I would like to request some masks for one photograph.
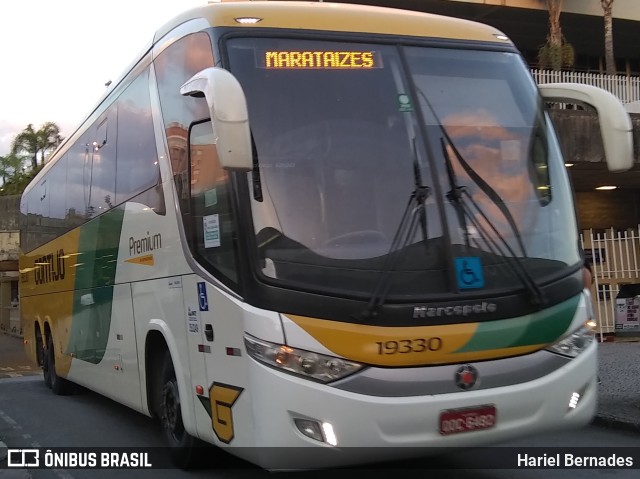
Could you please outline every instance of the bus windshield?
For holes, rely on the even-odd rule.
[[[368,297],[383,276],[388,276],[388,301],[416,301],[447,293],[512,292],[571,273],[579,261],[577,231],[569,183],[555,135],[535,86],[519,56],[513,52],[273,38],[234,38],[227,41],[230,69],[245,89],[258,166],[248,176],[253,226],[256,238],[258,262],[263,279],[296,288],[352,297]],[[461,267],[467,276],[451,273]]]

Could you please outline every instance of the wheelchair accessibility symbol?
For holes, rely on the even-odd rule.
[[[198,292],[199,311],[208,311],[209,308],[207,294],[206,290],[206,286],[204,282],[197,282]]]
[[[484,276],[481,261],[479,257],[459,257],[455,259],[455,264],[458,287],[461,289],[471,289],[484,287]]]

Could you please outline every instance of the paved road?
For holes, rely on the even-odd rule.
[[[42,374],[41,369],[36,365],[27,359],[24,350],[23,341],[18,338],[0,333],[0,379],[35,375]]]
[[[640,432],[640,341],[620,341],[601,344],[599,350],[599,378],[597,420],[604,425]]]
[[[55,396],[42,384],[41,370],[25,359],[22,340],[0,334],[0,440],[14,447],[91,445],[99,447],[132,446],[158,447],[164,444],[156,422],[92,392],[66,397]],[[580,430],[541,436],[504,445],[522,448],[559,447],[564,448],[598,447],[607,446],[609,452],[631,447],[640,452],[640,436],[637,432],[639,403],[638,374],[640,343],[602,344],[600,367],[601,378],[599,416],[614,415],[616,420],[604,422],[609,426],[629,425],[634,432],[591,426]],[[416,476],[426,472],[420,468],[435,466],[444,469],[467,465],[476,471],[433,471],[435,477],[461,478],[508,479],[515,476],[513,470],[481,470],[483,462],[482,451],[472,450],[453,454],[435,461],[411,461],[375,470],[384,478],[402,471],[404,475]],[[271,475],[249,465],[239,471],[219,470],[213,465],[188,473],[176,470],[132,471],[124,476],[139,478],[170,479],[176,477],[233,477],[263,478]],[[0,479],[111,479],[123,471],[105,470],[65,470],[57,474],[50,470],[22,471],[0,471]],[[638,477],[638,470],[529,470],[519,469],[516,476],[522,479],[551,477],[584,478],[612,477],[629,479]],[[304,474],[305,479],[327,478],[327,472]],[[32,408],[27,405],[45,405],[47,408]],[[360,476],[364,471],[351,471]],[[53,415],[46,412],[52,410],[57,411]]]
[[[628,452],[640,456],[640,434],[592,426],[574,430],[549,433],[503,444],[490,450],[462,448],[437,456],[427,456],[421,459],[400,461],[349,469],[274,475],[242,461],[221,461],[221,457],[210,458],[201,468],[187,472],[175,469],[133,470],[93,469],[72,469],[0,470],[0,479],[113,479],[123,477],[139,479],[271,479],[275,478],[326,479],[334,476],[365,477],[372,479],[406,478],[489,479],[557,479],[637,479],[639,470],[604,468],[584,470],[523,468],[517,469],[491,469],[494,460],[504,457],[513,458],[519,453],[542,455],[570,452],[576,456],[588,455],[590,448],[598,448],[596,454],[625,456]],[[164,444],[156,422],[128,408],[89,391],[71,396],[55,396],[44,385],[38,376],[0,380],[0,440],[12,447],[20,448],[65,446],[77,448],[89,446],[100,448],[128,447],[137,450],[144,448],[158,448]],[[46,408],[25,406],[47,404]]]

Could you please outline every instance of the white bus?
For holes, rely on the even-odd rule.
[[[425,448],[485,445],[551,429],[581,426],[591,421],[596,405],[596,348],[588,293],[583,291],[581,261],[571,188],[545,102],[566,99],[595,106],[600,116],[607,162],[612,170],[625,170],[632,163],[630,119],[615,97],[592,87],[558,84],[537,88],[515,46],[499,31],[477,23],[414,12],[345,4],[253,1],[210,4],[187,12],[158,30],[150,44],[30,184],[22,198],[21,312],[27,353],[43,367],[45,383],[57,394],[68,394],[76,383],[160,420],[178,464],[187,465],[197,439],[216,445],[266,468],[332,466],[427,453]],[[290,452],[290,446],[329,453],[321,457]]]

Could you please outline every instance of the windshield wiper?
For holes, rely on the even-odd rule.
[[[428,230],[426,208],[426,201],[431,193],[431,189],[423,184],[414,139],[413,144],[414,151],[413,172],[415,189],[411,194],[393,239],[386,259],[382,268],[380,277],[364,311],[359,316],[363,319],[375,317],[379,308],[384,304],[391,285],[391,278],[395,269],[406,252],[406,248],[414,237],[419,221],[421,228],[424,243],[428,249]]]
[[[417,155],[417,150],[415,142],[415,138],[412,139],[413,155],[413,161],[414,183],[415,189],[413,193],[416,201],[419,206],[419,210],[416,212],[420,214],[419,219],[424,245],[428,250],[428,224],[426,208],[426,201],[430,192],[429,188],[424,186]]]
[[[466,247],[470,247],[470,235],[467,227],[462,194],[465,190],[465,187],[458,185],[453,167],[448,155],[448,151],[446,149],[446,145],[442,136],[440,139],[443,154],[446,160],[445,162],[450,188],[449,192],[447,192],[446,197],[456,210],[459,223],[464,235]]]
[[[527,258],[526,249],[519,230],[510,211],[500,196],[466,161],[460,153],[444,127],[430,101],[421,89],[416,87],[417,92],[423,99],[442,134],[441,142],[451,189],[447,194],[447,199],[452,199],[457,202],[453,204],[458,210],[458,216],[466,216],[483,238],[486,244],[490,245],[490,239],[486,231],[469,211],[464,198],[469,199],[479,213],[491,228],[494,234],[511,255],[501,255],[529,292],[532,304],[539,305],[543,303],[545,299],[541,290],[518,256],[514,252],[506,240],[464,188],[458,185],[450,158],[444,140],[448,144],[467,175],[496,206],[507,221],[517,241],[523,257]],[[465,238],[468,244],[468,231]],[[466,224],[463,220],[462,225]]]
[[[542,291],[522,262],[513,250],[505,238],[488,218],[484,212],[467,191],[466,187],[458,185],[448,149],[442,136],[440,140],[450,183],[450,190],[446,195],[447,199],[453,204],[456,209],[461,226],[464,230],[466,246],[470,245],[468,230],[466,220],[471,223],[491,252],[498,257],[501,257],[526,288],[530,296],[531,303],[535,305],[542,305],[545,299]],[[494,202],[502,212],[501,204],[505,208],[503,212],[513,231],[523,255],[527,257],[525,248],[519,231],[511,214],[502,200],[497,194],[464,160],[449,137],[446,137],[458,161],[469,174],[465,165],[481,180],[492,193],[487,193],[480,183],[478,183],[482,191],[493,200],[495,195],[499,200],[499,204]],[[493,239],[487,230],[475,216],[468,203],[472,204],[477,213],[483,218],[498,242]],[[442,125],[440,126],[446,136]]]

